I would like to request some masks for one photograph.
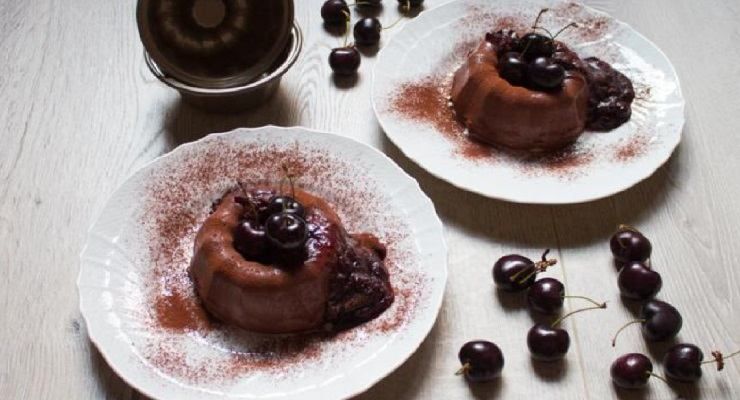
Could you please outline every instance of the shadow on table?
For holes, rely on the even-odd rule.
[[[95,345],[88,341],[87,343],[90,349],[89,353],[91,360],[92,368],[96,375],[96,380],[102,389],[99,391],[105,394],[104,398],[108,399],[133,400],[150,400],[150,398],[140,393],[131,387],[118,376],[107,363]]]
[[[569,205],[546,205],[516,204],[489,198],[460,189],[430,174],[404,155],[383,133],[379,126],[377,133],[383,137],[382,150],[418,181],[422,189],[432,200],[438,213],[445,223],[466,231],[477,237],[485,237],[496,243],[522,244],[534,247],[575,247],[606,240],[620,223],[629,223],[637,226],[668,199],[673,188],[670,173],[681,152],[680,146],[672,158],[651,177],[622,193],[603,199],[586,203]],[[553,228],[562,227],[556,236],[557,243],[553,243]]]
[[[365,392],[350,399],[355,400],[366,400],[391,398],[399,400],[406,399],[414,399],[422,397],[418,390],[422,387],[421,382],[427,379],[432,379],[432,372],[430,367],[432,364],[432,358],[439,339],[439,321],[437,321],[432,330],[415,353],[396,370]]]
[[[203,111],[184,102],[179,98],[167,112],[168,116],[164,127],[171,149],[181,144],[197,140],[211,133],[228,131],[242,127],[258,127],[266,125],[289,126],[296,125],[299,117],[297,107],[282,89],[278,89],[277,93],[267,102],[258,107],[237,113],[223,113]]]

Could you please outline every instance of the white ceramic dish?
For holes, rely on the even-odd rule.
[[[216,134],[180,147],[139,170],[116,191],[92,227],[82,254],[78,283],[81,311],[87,324],[89,335],[111,367],[125,380],[142,393],[155,398],[200,399],[246,398],[253,399],[318,399],[345,398],[364,391],[404,362],[419,346],[432,327],[441,305],[447,274],[446,248],[441,224],[429,199],[423,194],[416,182],[378,150],[341,136],[298,128],[263,127]],[[378,234],[389,246],[389,267],[396,292],[395,304],[377,319],[333,337],[281,337],[251,334],[222,326],[174,328],[162,322],[159,306],[177,304],[171,295],[178,291],[190,302],[193,298],[185,271],[192,253],[192,239],[201,221],[207,216],[210,205],[237,181],[279,181],[282,163],[304,175],[297,184],[333,202],[349,231],[362,230]]]
[[[680,141],[684,120],[684,100],[675,70],[664,54],[651,42],[626,24],[592,8],[575,3],[550,0],[457,0],[425,12],[403,26],[380,52],[374,69],[373,102],[376,114],[385,133],[406,155],[432,174],[456,186],[485,196],[514,202],[560,204],[584,202],[605,197],[629,188],[649,176],[668,159]],[[488,149],[467,149],[463,132],[456,137],[447,136],[434,124],[400,111],[395,102],[404,96],[403,85],[417,85],[430,79],[449,82],[451,75],[463,61],[468,51],[484,38],[486,32],[505,26],[515,20],[531,24],[539,10],[546,7],[552,9],[542,17],[542,25],[556,30],[570,22],[579,22],[580,28],[568,31],[559,38],[583,56],[596,56],[609,62],[633,81],[637,93],[631,121],[608,133],[586,132],[579,140],[572,154],[541,162],[525,161]]]

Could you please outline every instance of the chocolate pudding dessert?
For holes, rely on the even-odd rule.
[[[533,154],[552,152],[572,144],[586,129],[604,131],[614,129],[630,119],[632,102],[635,94],[630,80],[607,63],[595,57],[582,59],[562,42],[555,39],[562,31],[577,25],[569,24],[554,35],[537,24],[544,10],[539,13],[531,32],[523,34],[512,30],[505,30],[489,33],[455,74],[451,94],[452,105],[458,119],[467,129],[472,137],[482,142],[506,149]],[[539,33],[539,31],[547,32],[547,36]]]
[[[384,261],[386,253],[385,247],[372,233],[349,234],[330,205],[322,199],[299,189],[292,189],[290,196],[283,195],[276,187],[240,188],[228,192],[220,201],[197,233],[190,274],[195,283],[197,292],[206,310],[217,319],[247,330],[264,333],[290,333],[347,329],[377,317],[393,303],[394,295]]]

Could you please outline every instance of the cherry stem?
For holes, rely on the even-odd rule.
[[[383,28],[383,30],[388,30],[392,28],[396,25],[402,20],[403,20],[404,16],[402,14],[398,19],[391,24]]]
[[[530,271],[525,277],[518,281],[521,284],[525,282],[538,273],[545,272],[548,267],[553,266],[557,264],[557,260],[553,259],[546,259],[551,249],[546,249],[541,256],[541,261],[534,262],[534,266],[531,270],[529,269],[522,270],[513,275],[511,278],[512,281],[516,280],[520,275],[526,271]]]
[[[284,179],[287,179],[290,185],[291,189],[291,195],[294,200],[295,198],[295,189],[294,180],[295,176],[291,173],[287,165],[282,163],[281,168],[283,171],[284,175]],[[281,182],[281,192],[282,190],[282,180]]]
[[[573,295],[564,295],[563,298],[573,298],[585,300],[595,305],[595,306],[599,306],[604,303],[599,303],[594,300],[590,298],[585,296]]]
[[[466,363],[468,362],[464,363],[462,367],[455,372],[455,375],[462,375],[469,371],[471,368],[470,363]]]
[[[540,10],[531,28],[534,29],[536,29],[538,25],[540,19],[542,15],[548,11],[550,10],[548,8],[544,8]]]
[[[614,336],[612,340],[612,347],[615,347],[617,338],[622,331],[629,326],[633,324],[646,322],[646,320],[644,319],[638,319],[629,322],[620,327]]]
[[[555,320],[551,325],[551,327],[555,327],[559,324],[565,319],[574,314],[590,310],[599,309],[606,309],[607,307],[606,302],[599,304],[595,306],[589,307],[584,308],[575,310],[568,313]]]
[[[570,28],[577,28],[578,26],[575,22],[571,22],[571,23],[562,28],[553,36],[552,35],[552,40],[555,40],[561,33]]]
[[[258,217],[258,212],[256,206],[250,201],[247,203],[249,207],[248,211],[256,218]],[[249,196],[247,191],[246,188],[243,183],[238,181],[237,184],[241,190],[245,198],[248,198]]]
[[[714,358],[710,360],[703,361],[701,364],[717,363],[717,371],[722,371],[724,368],[724,361],[739,354],[740,354],[740,350],[732,353],[726,356],[724,356],[720,351],[714,351],[711,353]]]
[[[662,381],[667,384],[669,384],[669,383],[664,377],[654,373],[650,371],[646,371],[646,375],[654,377]]]
[[[346,19],[346,29],[345,34],[343,47],[347,47],[349,32],[351,28],[351,15],[347,12],[343,10],[342,13],[345,15]]]
[[[552,32],[547,29],[543,27],[535,27],[532,29],[537,30],[541,30],[548,34],[548,37],[549,35],[551,41],[554,40],[554,35],[553,37]]]

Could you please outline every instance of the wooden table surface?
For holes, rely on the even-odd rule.
[[[0,0],[0,182],[0,399],[114,398],[139,400],[142,396],[116,376],[90,343],[79,310],[75,282],[86,231],[113,191],[131,172],[183,142],[241,126],[302,125],[350,136],[382,149],[416,179],[435,204],[447,230],[450,275],[444,305],[433,331],[415,355],[359,399],[392,399],[539,398],[544,399],[673,398],[740,399],[740,360],[730,360],[722,374],[707,366],[700,384],[668,386],[654,379],[644,393],[617,392],[609,382],[610,362],[623,352],[640,351],[660,360],[667,345],[646,346],[637,328],[627,330],[614,350],[608,344],[615,329],[632,315],[619,298],[606,241],[619,222],[642,228],[654,241],[654,266],[663,273],[664,287],[659,297],[676,305],[685,317],[679,340],[695,343],[707,351],[740,349],[740,249],[735,241],[740,235],[740,144],[740,2],[734,0],[701,2],[684,0],[597,0],[587,2],[634,26],[666,52],[680,74],[687,105],[684,140],[669,162],[651,178],[624,193],[593,203],[567,206],[525,206],[491,200],[456,189],[421,170],[384,137],[370,105],[372,56],[364,58],[358,82],[350,89],[335,86],[326,61],[329,50],[342,42],[322,29],[319,0],[296,0],[297,16],[307,39],[298,64],[287,74],[276,97],[262,108],[235,116],[209,115],[182,104],[174,91],[159,83],[146,69],[136,28],[133,1]],[[514,251],[535,257],[544,247],[552,247],[562,264],[547,275],[563,278],[571,293],[588,293],[609,301],[609,310],[578,315],[566,323],[573,341],[566,363],[556,367],[531,363],[524,339],[532,322],[519,297],[497,297],[488,274],[495,258]],[[470,388],[455,372],[460,344],[477,337],[497,341],[506,355],[505,375],[496,383]],[[382,22],[396,19],[395,1],[387,0]],[[427,9],[439,5],[444,0],[426,0]]]

